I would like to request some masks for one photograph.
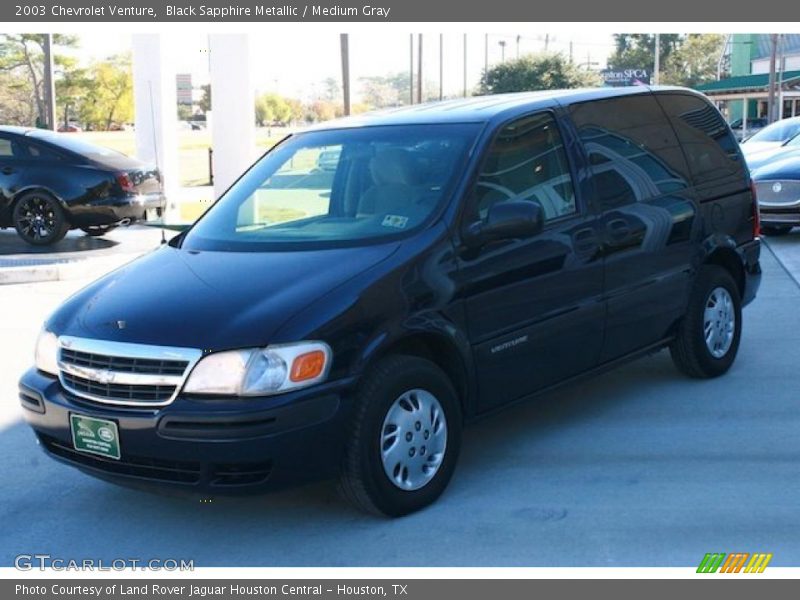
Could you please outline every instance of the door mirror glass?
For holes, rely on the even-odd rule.
[[[488,210],[487,217],[483,220],[473,223],[468,230],[470,241],[480,244],[495,240],[531,237],[539,233],[542,229],[544,221],[544,212],[541,204],[535,201],[509,201],[492,205]]]

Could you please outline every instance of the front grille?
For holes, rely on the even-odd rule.
[[[767,206],[787,206],[796,204],[800,204],[800,182],[794,181],[758,181],[756,184],[757,197],[760,205]]]
[[[162,406],[171,402],[176,396],[193,366],[203,353],[196,349],[146,345],[61,336],[59,354],[60,381],[65,390],[82,399],[97,403],[141,407]]]
[[[188,365],[188,361],[176,360],[165,360],[142,358],[134,358],[102,355],[62,348],[61,353],[62,362],[90,368],[105,369],[119,372],[182,376]]]
[[[168,401],[175,392],[177,386],[169,385],[134,385],[128,384],[100,383],[64,372],[62,376],[63,382],[68,389],[79,396],[104,398],[112,400],[160,403]]]

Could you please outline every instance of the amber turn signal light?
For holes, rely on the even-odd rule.
[[[300,382],[309,380],[320,376],[324,372],[326,364],[326,354],[321,350],[314,350],[314,351],[299,355],[293,361],[290,373],[290,380],[293,382]]]

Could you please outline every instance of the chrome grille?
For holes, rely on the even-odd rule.
[[[757,198],[760,206],[771,207],[788,207],[796,205],[800,205],[800,181],[756,181]]]
[[[59,358],[60,380],[65,390],[79,397],[98,403],[133,406],[161,406],[172,402],[182,386],[191,369],[203,353],[196,349],[114,342],[62,336],[59,340]]]

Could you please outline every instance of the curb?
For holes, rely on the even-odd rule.
[[[59,281],[87,278],[87,276],[98,277],[124,265],[147,252],[129,253],[108,256],[90,257],[47,264],[12,266],[0,267],[0,286],[5,285]]]

